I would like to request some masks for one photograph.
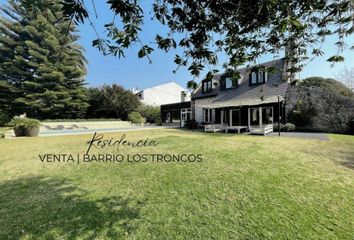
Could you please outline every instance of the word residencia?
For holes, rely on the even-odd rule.
[[[80,155],[64,154],[40,154],[39,157],[42,162],[55,163],[68,162],[75,162],[79,163],[81,162],[85,163],[98,162],[105,162],[103,163],[112,162],[117,162],[115,163],[124,162],[137,163],[152,162],[156,163],[163,162],[167,163],[172,162],[181,162],[185,163],[190,162],[190,163],[203,161],[202,154],[140,154],[129,155],[117,154],[84,154]]]
[[[119,139],[109,138],[111,139],[104,139],[104,135],[102,134],[97,134],[97,132],[95,132],[91,140],[86,143],[89,145],[86,154],[90,154],[89,153],[92,147],[98,148],[99,149],[103,149],[106,147],[115,147],[119,152],[120,146],[125,146],[134,148],[139,147],[148,147],[157,146],[158,142],[154,140],[149,140],[151,139],[147,138],[144,140],[138,140],[137,142],[133,142],[126,140],[126,136],[125,132]]]

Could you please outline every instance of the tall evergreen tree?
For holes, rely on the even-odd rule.
[[[84,85],[84,78],[86,71],[86,61],[81,47],[76,43],[78,37],[75,26],[68,18],[63,16],[61,3],[54,0],[9,0],[8,5],[0,6],[5,17],[0,17],[0,94],[1,98],[0,107],[8,109],[13,114],[25,112],[30,116],[40,118],[68,118],[79,117],[83,115],[88,105]]]

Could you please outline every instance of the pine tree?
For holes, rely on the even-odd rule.
[[[11,113],[16,114],[25,112],[30,116],[40,118],[71,118],[80,117],[85,111],[88,105],[84,85],[84,77],[86,73],[86,62],[82,48],[76,42],[78,37],[75,26],[70,20],[63,16],[59,1],[51,0],[24,0],[18,1],[10,0],[7,5],[0,7],[5,16],[0,18],[0,94],[1,98],[0,107],[7,108]]]

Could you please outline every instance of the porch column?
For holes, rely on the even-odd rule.
[[[248,106],[248,126],[250,130],[250,109]]]
[[[220,119],[222,125],[224,122],[224,110],[221,110],[220,115],[221,113]]]
[[[259,107],[259,126],[262,126],[262,107]]]
[[[241,104],[239,107],[239,126],[242,126],[241,111]]]

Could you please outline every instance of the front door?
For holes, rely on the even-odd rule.
[[[181,121],[180,126],[183,127],[185,126],[186,121],[190,120],[191,113],[191,109],[189,108],[184,108],[186,109],[181,109]]]
[[[231,110],[230,111],[230,126],[240,126],[241,124],[240,113],[240,109],[233,109]]]
[[[250,108],[249,111],[249,122],[251,126],[261,125],[260,114],[259,115],[260,111],[260,108],[256,107],[258,108]]]

